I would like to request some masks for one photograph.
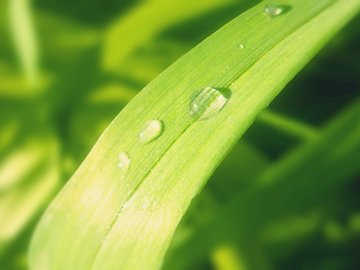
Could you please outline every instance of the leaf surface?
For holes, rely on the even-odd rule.
[[[292,8],[274,19],[264,12],[264,7],[271,2],[266,1],[247,11],[215,33],[171,66],[140,92],[121,112],[103,134],[81,166],[50,206],[38,227],[32,243],[30,258],[32,270],[51,269],[103,269],[158,269],[176,227],[191,201],[229,150],[250,125],[256,117],[335,32],[356,13],[360,5],[357,0],[317,1],[286,1]],[[208,87],[225,88],[231,91],[229,102],[219,113],[206,120],[194,120],[189,113],[189,103],[196,92]],[[147,121],[158,118],[165,124],[161,136],[148,144],[141,144],[137,138]],[[126,153],[130,160],[126,173],[118,167],[120,153]]]

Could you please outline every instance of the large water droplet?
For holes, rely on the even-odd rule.
[[[148,122],[140,132],[139,135],[139,139],[141,143],[148,143],[156,139],[157,138],[162,134],[164,125],[163,126],[163,122],[158,120],[152,120]]]
[[[119,158],[118,168],[119,168],[125,173],[128,169],[130,165],[131,161],[129,157],[125,152],[121,152],[120,154],[119,152],[118,160]]]
[[[270,16],[272,18],[278,17],[279,15],[283,14],[291,9],[291,6],[286,5],[282,5],[270,4],[268,5],[266,5],[264,9],[264,12]]]
[[[219,89],[211,87],[206,87],[199,92],[193,96],[189,105],[189,111],[193,119],[197,120],[198,119],[203,120],[211,118],[217,115],[227,103],[231,93],[229,89]]]

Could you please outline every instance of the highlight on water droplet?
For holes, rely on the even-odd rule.
[[[237,48],[241,49],[241,50],[245,48],[245,45],[243,43],[239,43],[237,46]]]
[[[284,5],[268,4],[270,5],[266,5],[264,9],[264,12],[272,18],[278,17],[278,16],[283,14],[290,10],[291,8],[292,7],[288,5]]]
[[[154,140],[160,136],[162,134],[164,126],[163,122],[159,120],[149,120],[151,121],[147,122],[143,129],[139,132],[139,140],[140,142],[145,144],[150,142]]]
[[[189,112],[193,119],[198,120],[196,119],[205,120],[211,118],[217,115],[224,107],[227,103],[231,95],[230,89],[220,88],[206,87],[199,92],[194,95],[190,102],[189,107]]]
[[[119,161],[118,164],[118,168],[119,168],[125,173],[128,169],[130,165],[131,161],[129,157],[125,152],[120,152],[122,153],[119,153],[118,157]]]

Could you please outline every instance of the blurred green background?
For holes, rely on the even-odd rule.
[[[74,172],[108,124],[131,99],[139,91],[157,75],[182,55],[230,20],[259,1],[241,0],[101,0],[79,1],[61,0],[1,0],[0,5],[0,270],[27,269],[26,252],[35,225],[47,205]],[[360,52],[359,16],[330,42],[325,49],[290,83],[282,93],[257,120],[216,171],[203,191],[195,200],[179,227],[165,261],[164,269],[215,269],[219,270],[266,269],[297,269],[356,270],[360,269]]]

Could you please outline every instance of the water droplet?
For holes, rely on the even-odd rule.
[[[121,152],[118,157],[119,159],[118,168],[119,168],[124,172],[126,172],[128,169],[130,165],[131,161],[129,157],[125,152]]]
[[[282,5],[268,4],[270,5],[266,5],[264,9],[264,12],[270,16],[272,18],[278,17],[279,15],[283,14],[291,9],[291,7],[287,5]]]
[[[159,137],[162,133],[163,129],[163,122],[158,120],[150,120],[141,131],[139,134],[139,138],[140,142],[145,144],[150,142],[154,140]]]
[[[191,100],[189,107],[189,111],[193,119],[198,120],[196,119],[205,120],[211,118],[218,114],[227,103],[231,93],[229,89],[219,89],[211,87],[206,87],[196,94]]]
[[[126,209],[131,205],[132,201],[130,200],[127,201],[121,206],[120,211],[124,211]]]
[[[237,48],[241,49],[241,50],[245,48],[245,45],[241,43],[237,45]]]
[[[148,210],[149,209],[151,205],[151,201],[146,201],[141,205],[141,209],[144,210]]]

